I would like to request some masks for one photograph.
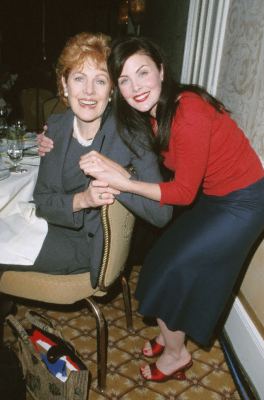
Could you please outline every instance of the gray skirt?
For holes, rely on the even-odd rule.
[[[216,332],[217,324],[230,299],[233,288],[245,266],[245,262],[252,247],[264,230],[264,178],[248,187],[231,193],[225,196],[209,196],[202,194],[194,205],[178,216],[156,243],[147,256],[141,270],[135,296],[139,301],[139,311],[142,315],[162,319],[171,331],[179,330],[183,331],[193,340],[204,346],[209,346]]]

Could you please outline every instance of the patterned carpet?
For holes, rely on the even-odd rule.
[[[63,333],[66,338],[70,338],[82,356],[83,360],[91,371],[92,380],[89,392],[89,400],[103,400],[107,399],[116,400],[120,399],[125,400],[160,400],[164,399],[173,400],[236,400],[240,399],[230,375],[218,342],[216,341],[210,351],[204,351],[189,340],[188,347],[192,354],[194,364],[192,368],[186,372],[187,381],[169,381],[161,384],[144,382],[139,374],[139,366],[146,361],[141,354],[141,348],[145,340],[154,337],[157,333],[157,327],[146,324],[137,312],[137,303],[133,297],[138,275],[139,267],[133,267],[129,281],[132,295],[133,319],[135,334],[126,332],[125,316],[124,316],[122,296],[118,291],[110,298],[100,301],[105,317],[109,323],[107,388],[104,394],[99,393],[96,388],[96,336],[95,321],[87,309],[80,304],[63,311],[57,307],[51,310],[47,308],[38,308],[30,302],[25,302],[17,304],[17,315],[23,322],[23,317],[27,308],[36,309],[59,324],[63,329]],[[5,341],[15,347],[16,339],[8,326],[5,326]]]

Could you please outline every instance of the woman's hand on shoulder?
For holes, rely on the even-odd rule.
[[[43,132],[42,132],[37,135],[38,149],[38,154],[41,156],[45,156],[46,153],[51,151],[53,148],[53,143],[52,139],[48,138],[45,134],[48,128],[46,124],[43,128]]]

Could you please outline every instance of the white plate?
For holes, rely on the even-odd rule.
[[[36,138],[31,138],[33,139],[27,139],[23,141],[23,147],[28,154],[37,154],[38,150],[37,149],[38,144]],[[7,141],[6,139],[2,139],[2,140],[0,143],[0,152],[4,153],[5,152],[7,151]],[[32,151],[31,149],[32,147]]]
[[[38,154],[38,147],[34,147],[30,148],[26,148],[24,151],[24,157],[29,156],[37,156]]]

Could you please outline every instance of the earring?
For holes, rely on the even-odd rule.
[[[114,90],[111,90],[110,95],[108,101],[110,103],[112,101],[113,91]]]
[[[64,97],[68,97],[68,93],[65,89],[64,93]]]

